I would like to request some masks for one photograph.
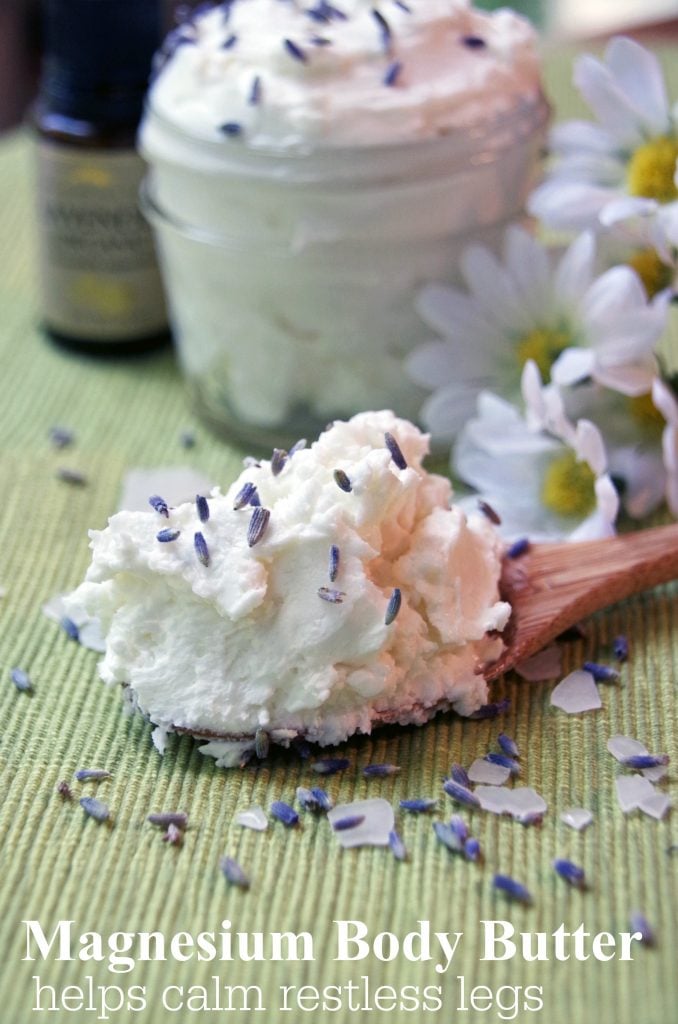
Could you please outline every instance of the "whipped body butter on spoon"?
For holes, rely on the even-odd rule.
[[[158,241],[179,356],[197,405],[213,422],[250,445],[290,444],[298,436],[315,436],[329,420],[371,408],[388,408],[413,419],[424,396],[407,378],[402,360],[426,331],[415,310],[415,296],[425,282],[456,280],[462,251],[472,240],[498,248],[506,223],[521,218],[545,135],[548,108],[542,93],[535,32],[527,21],[507,9],[491,14],[474,10],[461,0],[336,0],[236,0],[198,11],[169,37],[148,99],[138,142],[149,167],[142,201]]]
[[[451,503],[450,481],[421,469],[429,440],[412,425],[388,412],[369,412],[332,425],[312,446],[247,467],[228,491],[163,511],[157,498],[147,512],[119,512],[104,531],[91,531],[92,561],[85,579],[70,600],[102,620],[107,646],[99,671],[104,682],[125,684],[135,706],[163,731],[185,732],[210,741],[203,749],[225,765],[239,764],[257,745],[288,744],[298,736],[328,746],[384,723],[419,724],[449,707],[468,716],[487,701],[487,684],[478,669],[499,657],[504,647],[499,635],[511,612],[498,593],[502,545],[484,514],[467,516]]]

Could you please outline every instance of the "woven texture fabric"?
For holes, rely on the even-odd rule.
[[[236,476],[242,455],[214,439],[193,418],[171,355],[112,365],[68,356],[48,346],[36,327],[35,251],[31,228],[31,142],[23,134],[3,141],[0,151],[0,580],[0,696],[1,846],[0,1018],[4,1024],[87,1022],[100,1019],[148,1024],[199,1019],[199,988],[187,1006],[190,985],[205,988],[204,1020],[344,1023],[356,1016],[344,987],[342,1009],[316,1007],[309,988],[303,1007],[286,1012],[280,986],[357,986],[351,998],[367,1022],[536,1020],[549,1024],[663,1024],[676,1019],[678,1000],[674,937],[678,916],[678,857],[666,851],[678,838],[675,809],[663,822],[619,812],[613,787],[620,768],[604,747],[611,734],[636,735],[651,750],[678,756],[676,590],[672,585],[627,601],[587,622],[587,636],[566,647],[564,670],[607,655],[615,635],[627,634],[631,653],[618,685],[602,686],[603,710],[573,718],[549,706],[550,687],[508,677],[495,686],[494,698],[511,697],[511,710],[497,722],[467,722],[446,714],[423,728],[387,729],[340,747],[352,766],[326,785],[335,802],[377,795],[390,799],[437,795],[452,762],[466,764],[495,746],[500,729],[515,737],[524,755],[523,782],[543,793],[550,807],[541,829],[478,813],[468,816],[485,858],[475,865],[449,854],[433,838],[432,820],[449,816],[451,804],[434,816],[398,816],[410,860],[400,864],[384,849],[340,851],[325,819],[306,815],[294,831],[274,822],[262,835],[234,825],[237,811],[277,799],[293,800],[296,786],[318,782],[303,760],[280,752],[256,769],[221,771],[187,738],[172,738],[163,759],[153,750],[146,722],[123,714],[119,694],[97,681],[96,655],[74,643],[39,611],[44,600],[79,583],[88,562],[87,528],[102,526],[115,508],[123,471],[132,466],[191,465],[225,486]],[[139,963],[132,973],[113,973],[100,961],[25,961],[25,920],[38,919],[49,935],[59,920],[74,920],[74,933],[130,931],[187,932],[311,932],[314,960],[177,962]],[[583,923],[588,933],[626,931],[631,910],[641,909],[657,931],[657,948],[637,951],[632,962],[556,959],[551,941],[547,961],[482,962],[482,921],[503,919],[525,933],[573,930]],[[364,921],[371,937],[388,930],[401,938],[428,920],[432,931],[464,933],[447,972],[436,974],[437,946],[427,962],[369,959],[335,963],[338,919]],[[378,985],[442,988],[443,1009],[393,1009]],[[181,848],[172,847],[144,820],[150,811],[180,808],[190,812],[190,825]],[[259,985],[267,1012],[219,1010],[215,989],[240,985]],[[547,69],[559,116],[579,110],[569,87],[569,59],[553,54]],[[535,896],[530,908],[508,903],[491,889],[494,871],[518,877]],[[82,1006],[71,988],[60,1011],[36,1013],[36,979],[62,996],[67,985],[85,989]],[[569,888],[551,869],[555,857],[567,857],[584,867],[590,885],[584,892]],[[223,854],[238,858],[252,879],[248,893],[228,886],[218,867]],[[84,817],[76,799],[95,794],[112,808],[112,822],[103,825]],[[590,807],[596,821],[585,833],[575,833],[558,820],[568,806]],[[65,424],[77,434],[76,446],[57,453],[46,438],[53,424]],[[388,779],[364,780],[360,768],[370,762],[395,762],[403,771]],[[103,783],[74,783],[73,772],[83,766],[106,766],[114,776]],[[18,693],[8,678],[13,666],[26,668],[34,682],[34,694]],[[83,471],[90,483],[79,489],[55,478],[60,465]],[[469,989],[480,984],[495,990],[495,1008],[480,1000],[470,1009]],[[87,1009],[91,984],[97,1006],[107,985],[107,1005],[132,1004],[116,1013]],[[523,1007],[526,986],[543,986],[543,1011]],[[61,778],[71,781],[76,800],[64,800],[54,789]],[[147,1009],[134,1011],[133,987],[145,986]],[[197,446],[184,451],[179,434],[189,428],[196,432]],[[678,94],[678,68],[667,52],[665,62]],[[163,1009],[163,990],[183,986],[184,1009],[176,988]],[[666,789],[678,797],[673,766]],[[507,987],[520,988],[517,1013]],[[50,991],[43,991],[40,1006],[52,1006]]]

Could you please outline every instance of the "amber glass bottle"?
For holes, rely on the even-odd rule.
[[[121,355],[144,351],[166,343],[169,337],[164,299],[151,233],[139,210],[138,191],[144,168],[135,150],[135,137],[155,51],[163,33],[162,4],[157,0],[44,0],[45,49],[40,89],[34,112],[38,160],[38,225],[42,290],[42,323],[51,338],[72,349],[104,355]]]

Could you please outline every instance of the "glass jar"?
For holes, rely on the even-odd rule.
[[[548,122],[549,106],[541,96],[519,105],[511,115],[416,143],[274,152],[249,147],[240,139],[212,140],[186,134],[147,106],[138,142],[150,169],[142,193],[142,206],[155,231],[180,362],[200,412],[231,437],[259,448],[288,445],[300,437],[314,437],[329,421],[371,408],[388,408],[415,421],[424,395],[405,375],[404,357],[427,333],[415,310],[416,293],[427,281],[458,282],[460,253],[473,240],[497,249],[506,225],[522,218],[525,199],[532,188]]]

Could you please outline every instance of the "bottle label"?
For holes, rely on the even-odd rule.
[[[38,182],[43,302],[43,314],[46,326],[64,335],[93,342],[129,341],[158,333],[167,327],[167,315],[151,232],[138,207],[139,186],[144,173],[144,163],[136,153],[76,148],[42,141],[38,143]]]

